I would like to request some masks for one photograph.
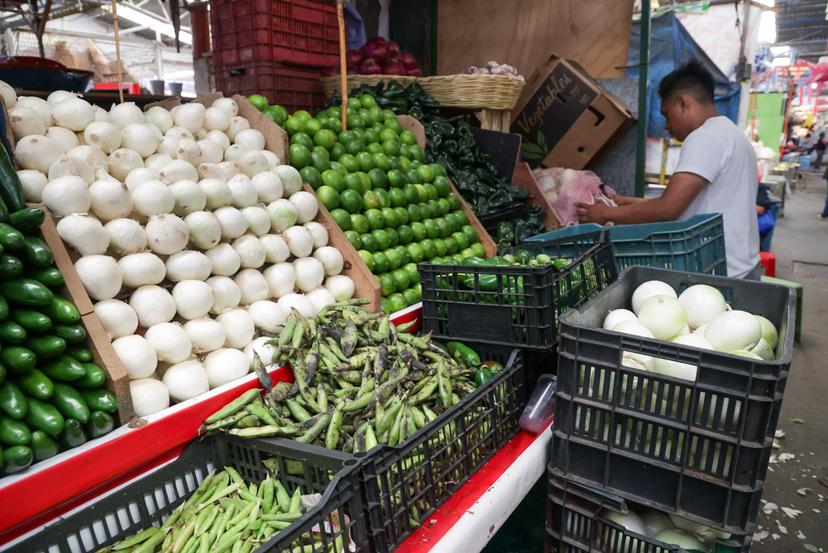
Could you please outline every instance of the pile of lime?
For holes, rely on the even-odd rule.
[[[248,102],[277,124],[282,125],[287,119],[289,115],[287,109],[280,105],[270,105],[268,101],[264,96],[257,94],[248,96]]]
[[[392,111],[381,109],[371,95],[349,98],[347,110],[348,130],[342,131],[340,107],[331,107],[320,112],[314,117],[305,110],[295,111],[281,124],[290,136],[289,161],[315,190],[317,195],[373,273],[378,277],[382,291],[382,309],[391,313],[421,301],[421,288],[416,264],[423,261],[438,263],[456,263],[468,257],[485,255],[484,249],[452,189],[442,165],[424,163],[424,153],[412,132],[403,129]]]

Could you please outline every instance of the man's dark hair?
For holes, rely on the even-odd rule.
[[[668,99],[677,94],[688,94],[701,103],[708,104],[713,103],[715,84],[712,74],[698,61],[694,60],[681,66],[663,78],[659,85],[658,93],[662,100]]]

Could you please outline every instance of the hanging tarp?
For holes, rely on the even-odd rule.
[[[678,67],[692,60],[698,60],[711,72],[716,83],[715,101],[718,112],[737,123],[740,95],[740,85],[729,80],[690,35],[688,31],[672,13],[654,17],[651,21],[650,57],[648,83],[648,114],[647,135],[651,137],[669,137],[664,127],[665,121],[660,111],[661,103],[658,94],[658,85],[664,77]],[[639,77],[638,63],[640,36],[640,22],[633,22],[628,58],[628,77]]]

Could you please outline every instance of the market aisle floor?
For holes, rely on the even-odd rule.
[[[801,344],[797,345],[778,427],[786,434],[780,441],[781,448],[774,451],[776,458],[767,477],[763,508],[760,512],[759,523],[762,528],[759,536],[769,533],[751,549],[755,553],[783,553],[805,551],[828,551],[828,222],[816,218],[825,201],[826,183],[815,174],[808,179],[808,187],[797,189],[785,204],[785,217],[780,219],[774,234],[772,249],[777,258],[777,276],[802,283],[804,287],[804,308]]]

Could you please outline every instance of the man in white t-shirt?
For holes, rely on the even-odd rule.
[[[712,75],[698,62],[690,62],[667,75],[660,83],[661,110],[667,122],[666,129],[677,139],[683,142],[678,164],[662,197],[647,200],[617,195],[613,197],[619,207],[610,207],[600,203],[593,205],[578,204],[577,211],[581,222],[628,224],[688,219],[696,214],[723,213],[728,276],[758,280],[762,273],[759,255],[759,233],[755,206],[758,186],[757,161],[752,146],[742,131],[727,118],[718,114],[713,101],[715,84]]]

